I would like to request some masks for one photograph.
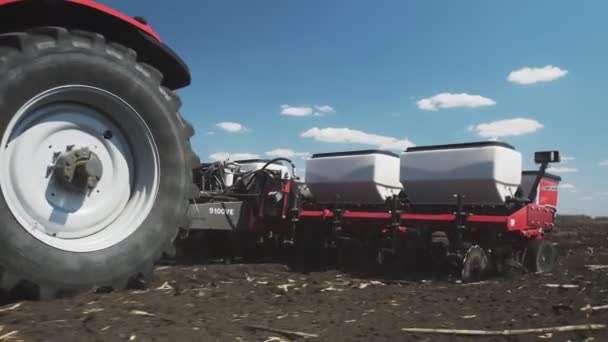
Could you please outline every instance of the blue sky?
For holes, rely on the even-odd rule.
[[[194,124],[197,134],[193,141],[196,151],[206,160],[237,153],[262,156],[288,154],[302,167],[304,153],[324,152],[381,147],[398,151],[410,144],[421,145],[478,141],[494,138],[511,143],[524,154],[526,168],[534,167],[529,161],[536,150],[559,149],[569,160],[552,170],[563,177],[560,204],[560,212],[608,215],[608,120],[604,103],[608,86],[607,1],[568,2],[564,1],[385,1],[327,0],[293,1],[265,0],[179,1],[107,0],[102,2],[128,14],[145,16],[164,40],[176,50],[192,68],[193,84],[179,92],[184,101],[183,114]]]

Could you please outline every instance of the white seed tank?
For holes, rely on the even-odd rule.
[[[262,169],[270,160],[256,159],[250,159],[246,160],[242,160],[236,161],[234,162],[240,166],[240,172],[246,172],[258,170]],[[291,169],[288,167],[278,162],[269,165],[266,169],[277,171],[281,171],[281,176],[283,179],[291,177]]]
[[[499,205],[504,204],[507,197],[514,196],[522,180],[522,156],[511,145],[500,142],[480,142],[460,144],[412,147],[401,154],[400,178],[409,199],[414,205],[452,205],[457,203],[454,195],[460,194],[464,196],[463,205]]]
[[[383,204],[387,198],[397,194],[403,189],[399,179],[399,156],[390,152],[375,150],[315,154],[306,160],[305,179],[310,191],[317,202],[329,204],[337,203],[346,204]]]

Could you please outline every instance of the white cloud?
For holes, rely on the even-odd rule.
[[[591,196],[586,196],[582,197],[578,200],[583,201],[592,201],[593,199],[593,197]]]
[[[283,148],[279,148],[266,152],[265,154],[270,157],[277,158],[277,157],[292,158],[296,157],[305,158],[307,157],[311,154],[307,152],[299,152],[289,149]]]
[[[235,133],[244,131],[245,129],[240,123],[234,122],[221,122],[216,124],[216,127],[227,132]]]
[[[574,173],[578,172],[578,169],[577,168],[565,167],[549,167],[547,170],[548,172],[553,173],[559,174],[570,173]]]
[[[546,82],[556,80],[566,75],[569,72],[567,71],[551,65],[547,65],[543,67],[525,67],[511,72],[508,77],[508,81],[515,83],[522,84],[531,84],[539,82]]]
[[[261,157],[257,154],[251,153],[237,153],[221,152],[217,152],[210,155],[209,158],[215,161],[221,161],[229,159],[233,161],[238,160],[253,159],[257,159]]]
[[[381,149],[398,150],[403,150],[414,145],[414,143],[407,139],[399,139],[391,137],[368,133],[358,130],[347,128],[320,128],[314,127],[302,133],[301,136],[315,139],[315,140],[323,142],[336,143],[354,143],[372,145],[376,146]]]
[[[285,104],[281,106],[281,113],[282,115],[291,116],[301,117],[305,116],[309,116],[313,114],[313,108],[309,106],[292,106]]]
[[[285,104],[281,106],[281,114],[288,116],[302,117],[314,115],[315,116],[323,116],[327,114],[336,113],[335,109],[329,105],[320,105],[308,106],[310,105],[294,106]]]
[[[576,160],[576,158],[571,156],[561,156],[561,162],[564,163],[565,163]]]
[[[323,114],[335,113],[335,109],[331,106],[327,105],[318,105],[314,107],[317,111]]]
[[[446,108],[467,107],[472,108],[495,105],[497,103],[492,99],[477,95],[472,95],[465,93],[453,94],[455,93],[441,93],[431,97],[422,99],[416,102],[419,109],[429,111],[436,111],[442,108]]]
[[[608,160],[604,160],[600,162],[599,161],[599,166],[608,166]]]
[[[500,120],[487,123],[482,123],[475,126],[469,126],[469,131],[475,132],[477,134],[482,137],[491,138],[495,138],[509,136],[516,136],[533,133],[544,127],[542,124],[535,120],[526,118],[516,118],[512,119]]]
[[[578,191],[577,190],[576,188],[573,184],[567,183],[562,183],[564,184],[560,184],[559,187],[560,189],[568,191],[573,193]]]

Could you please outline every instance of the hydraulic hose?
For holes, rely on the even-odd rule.
[[[289,163],[291,167],[292,175],[291,173],[292,178],[295,177],[296,168],[295,165],[293,161],[289,159],[281,157],[277,158],[275,158],[267,162],[262,168],[258,170],[250,171],[251,173],[255,173],[264,171],[269,166],[279,161],[283,161]],[[245,188],[248,189],[251,184],[252,183],[254,178],[252,176],[251,178],[246,185]],[[244,174],[243,179],[245,176]]]

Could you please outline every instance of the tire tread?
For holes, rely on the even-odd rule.
[[[192,125],[185,120],[180,113],[181,101],[178,95],[173,91],[162,86],[163,74],[158,70],[150,65],[138,61],[137,53],[132,49],[120,44],[107,41],[104,36],[98,33],[80,30],[70,30],[60,27],[36,27],[23,32],[0,34],[0,73],[16,64],[23,55],[29,56],[41,54],[43,50],[68,50],[78,48],[95,50],[120,63],[127,64],[149,79],[157,88],[160,95],[175,114],[175,118],[179,124],[184,143],[183,156],[188,164],[185,184],[178,184],[184,189],[183,208],[181,215],[177,220],[178,226],[172,227],[173,231],[171,240],[164,243],[152,260],[144,265],[138,273],[113,279],[107,284],[98,284],[99,288],[118,290],[133,287],[145,286],[152,276],[155,263],[165,256],[171,256],[175,254],[175,241],[181,228],[187,228],[189,221],[186,214],[191,197],[193,184],[191,170],[198,166],[200,160],[191,147],[190,140],[194,133]],[[35,292],[24,294],[28,297],[45,300],[54,298],[68,290],[51,288],[43,284],[33,284],[26,279],[21,279],[16,272],[12,272],[0,264],[0,292],[11,293],[16,291]]]

